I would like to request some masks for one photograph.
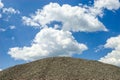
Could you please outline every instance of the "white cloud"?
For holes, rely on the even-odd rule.
[[[98,16],[103,17],[104,13],[104,9],[112,10],[116,10],[120,8],[120,1],[118,0],[94,0],[94,5],[92,7],[88,7],[91,15],[96,16]]]
[[[0,27],[0,32],[5,32],[6,30],[7,29],[1,28]]]
[[[4,7],[4,5],[1,0],[0,1],[0,9]]]
[[[46,28],[42,29],[39,33],[38,32],[30,47],[25,46],[20,48],[21,47],[15,47],[10,49],[8,53],[12,56],[11,57],[15,58],[16,59],[20,59],[28,61],[30,61],[42,58],[53,56],[72,56],[74,54],[80,54],[84,51],[87,50],[87,46],[83,44],[77,42],[72,35],[72,33],[68,31],[58,30],[57,30],[53,28]]]
[[[8,8],[3,8],[3,13],[7,13],[16,14],[20,14],[20,11],[18,10],[13,9],[15,8],[10,7]]]
[[[49,4],[45,6],[44,6],[42,10],[38,9],[35,13],[36,14],[31,15],[30,19],[29,17],[23,16],[23,20],[24,24],[28,25],[29,26],[37,26],[42,27],[47,24],[49,24],[53,21],[55,21],[62,22],[63,26],[62,27],[63,30],[72,31],[79,32],[77,31],[87,32],[102,31],[107,31],[107,30],[104,25],[100,22],[96,16],[91,15],[91,14],[87,8],[78,6],[73,6],[66,4],[65,4],[61,6],[57,3],[51,3]]]
[[[116,37],[113,37],[109,38],[104,46],[106,47],[104,48],[109,48],[114,49],[112,51],[105,56],[100,59],[99,61],[106,63],[115,65],[120,66],[120,35]]]
[[[0,1],[0,11],[4,6],[4,5],[1,0]],[[0,12],[0,18],[2,18],[2,14]]]
[[[120,8],[120,1],[118,0],[95,0],[94,7],[98,9],[100,9],[105,8],[109,10],[116,10]]]
[[[8,27],[11,29],[11,30],[16,28],[16,26],[12,25]]]
[[[43,9],[38,9],[35,13],[35,14],[30,15],[30,17],[23,16],[23,23],[29,26],[32,26],[43,27],[47,24],[49,24],[54,21],[62,22],[63,26],[62,27],[63,30],[72,31],[78,32],[79,31],[86,32],[103,31],[107,31],[107,30],[102,22],[99,21],[97,17],[100,16],[102,17],[104,14],[104,9],[112,10],[116,10],[120,8],[120,4],[119,0],[95,0],[93,6],[87,6],[80,4],[83,6],[72,6],[68,4],[64,4],[61,6],[57,3],[51,3],[47,5],[44,6]]]
[[[22,17],[23,21],[24,24],[30,26],[28,25],[33,26],[39,26],[40,28],[40,24],[35,21],[34,21],[30,18],[24,16]]]
[[[0,9],[1,13],[0,14],[0,18],[2,18],[2,14],[16,14],[20,14],[20,11],[15,9],[11,7],[6,8],[5,6],[4,8],[4,5],[1,0],[0,1]],[[8,21],[11,16],[9,15],[8,16],[6,19],[3,20]]]
[[[0,69],[1,72],[3,70],[1,69]]]

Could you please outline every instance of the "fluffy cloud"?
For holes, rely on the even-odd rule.
[[[0,69],[1,72],[3,70],[1,69]]]
[[[90,14],[92,14],[94,16],[98,16],[103,17],[104,13],[104,9],[112,10],[116,10],[120,8],[120,4],[119,0],[95,0],[94,2],[94,6],[89,8],[90,12]]]
[[[120,35],[116,37],[113,37],[109,38],[104,46],[106,47],[104,48],[109,48],[114,49],[104,57],[102,57],[99,61],[106,63],[115,65],[120,66]]]
[[[120,8],[120,4],[119,0],[95,0],[94,7],[98,9],[107,8],[105,9],[112,10],[116,10]]]
[[[4,5],[1,0],[0,1],[0,9],[4,7]]]
[[[72,35],[72,33],[68,31],[58,30],[51,28],[46,28],[42,29],[39,33],[38,32],[30,47],[25,47],[27,46],[21,47],[23,48],[17,47],[11,48],[8,53],[14,58],[16,59],[20,59],[28,61],[30,61],[46,57],[55,56],[72,56],[74,54],[79,54],[83,52],[84,50],[88,50],[87,49],[86,45],[82,44],[77,42]]]
[[[90,11],[85,7],[76,6],[72,6],[67,4],[65,4],[61,6],[57,3],[51,3],[49,4],[45,6],[44,6],[42,10],[38,9],[35,13],[36,14],[31,15],[31,17],[30,18],[25,16],[23,16],[23,20],[24,24],[31,26],[43,27],[45,25],[49,24],[54,21],[62,22],[63,26],[62,27],[63,30],[69,31],[73,31],[78,32],[78,31],[87,32],[102,31],[107,31],[107,30],[104,25],[100,22],[96,16],[91,15]]]
[[[19,14],[21,12],[18,10],[13,9],[15,8],[10,7],[8,8],[3,8],[3,13],[8,13],[15,14]]]
[[[119,0],[95,0],[93,6],[72,6],[68,4],[64,4],[61,6],[57,3],[51,3],[47,5],[44,6],[43,9],[38,9],[35,13],[35,14],[30,15],[30,17],[23,16],[22,19],[23,19],[23,23],[29,26],[35,26],[40,27],[40,28],[45,26],[45,25],[49,24],[54,21],[62,22],[63,25],[62,28],[64,30],[78,32],[78,31],[85,32],[103,31],[107,31],[107,30],[103,23],[99,21],[97,17],[100,16],[102,17],[104,14],[104,9],[112,10],[116,10],[120,8],[120,4]]]

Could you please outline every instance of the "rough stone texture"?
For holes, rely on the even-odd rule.
[[[106,64],[96,61],[92,61],[80,59],[73,58],[67,57],[54,57],[52,58],[48,58],[39,60],[25,64],[15,66],[7,69],[0,72],[0,80],[120,80],[120,68],[112,65]]]

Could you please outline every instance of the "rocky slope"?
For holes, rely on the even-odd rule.
[[[96,61],[92,61],[80,59],[73,58],[67,57],[54,57],[52,58],[48,58],[39,60],[25,64],[15,66],[7,69],[0,72],[0,80],[120,80],[120,68],[112,65],[106,64]]]

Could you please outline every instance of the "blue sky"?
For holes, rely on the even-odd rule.
[[[118,0],[66,0],[46,0],[48,1],[40,0],[0,0],[0,69],[5,69],[12,66],[19,64],[25,63],[29,61],[33,61],[39,59],[55,56],[67,56],[81,58],[85,59],[96,60],[106,63],[115,65],[120,66],[120,40],[119,42],[120,36],[119,37],[120,31],[120,1]]]

